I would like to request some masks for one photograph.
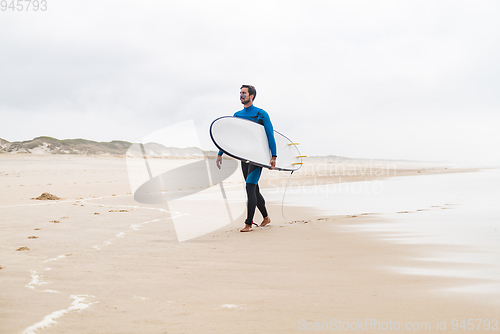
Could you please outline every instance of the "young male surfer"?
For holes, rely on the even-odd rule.
[[[265,200],[260,192],[258,184],[261,175],[262,167],[256,166],[250,163],[246,163],[242,161],[241,166],[246,183],[247,203],[247,217],[245,221],[245,227],[239,231],[244,232],[248,232],[252,231],[252,224],[256,206],[264,217],[260,226],[263,227],[270,224],[271,220],[268,215],[265,204]],[[259,123],[263,125],[267,136],[272,157],[269,164],[271,165],[270,169],[275,169],[277,153],[273,127],[269,116],[267,112],[254,106],[253,102],[256,96],[256,90],[254,86],[248,85],[243,85],[240,90],[240,100],[245,108],[237,112],[232,116],[248,119]],[[216,162],[218,168],[220,169],[222,164],[222,156],[223,152],[219,151]]]

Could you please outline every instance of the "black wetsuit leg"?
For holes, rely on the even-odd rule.
[[[248,163],[242,162],[241,164],[244,177],[246,181],[256,182],[254,183],[246,182],[247,202],[247,217],[245,223],[246,224],[251,226],[254,215],[256,206],[261,213],[264,218],[268,216],[267,210],[265,205],[265,201],[260,191],[259,187],[257,183],[260,176],[260,170],[256,170],[263,168]],[[252,174],[251,180],[248,180],[248,176]],[[255,177],[255,173],[258,173],[258,177]]]

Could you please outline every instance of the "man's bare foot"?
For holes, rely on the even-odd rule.
[[[271,219],[269,217],[265,217],[260,225],[260,227],[264,227],[271,223]]]
[[[239,231],[241,232],[249,232],[253,230],[251,227],[251,225],[245,225],[245,226],[244,228]]]

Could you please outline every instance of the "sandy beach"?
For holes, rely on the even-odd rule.
[[[0,333],[290,333],[316,331],[381,332],[415,331],[452,333],[457,332],[500,332],[498,293],[461,293],[453,289],[487,282],[498,284],[498,280],[471,277],[405,274],[393,268],[435,267],[473,271],[482,266],[476,263],[419,262],[414,259],[438,253],[463,251],[462,247],[454,245],[394,243],[360,227],[375,224],[396,224],[377,211],[354,214],[326,214],[316,208],[287,205],[283,210],[281,201],[269,200],[267,204],[272,219],[271,228],[256,228],[250,233],[238,233],[244,222],[244,213],[235,216],[232,223],[199,237],[182,242],[178,242],[172,218],[163,205],[148,205],[139,203],[133,199],[125,158],[109,156],[2,154],[0,158],[0,279]],[[405,177],[419,178],[423,175],[472,174],[478,171],[439,164],[408,162],[321,159],[313,158],[288,180],[289,174],[265,171],[261,184],[263,192],[287,185],[293,187]],[[211,213],[205,219],[218,220],[217,214],[210,211],[210,200],[196,202],[196,211]],[[441,212],[447,207],[439,205],[418,208],[428,213]],[[57,196],[59,200],[34,200],[44,192]],[[240,186],[243,195],[243,184],[234,181],[234,190]],[[261,216],[256,212],[256,220],[260,223]]]

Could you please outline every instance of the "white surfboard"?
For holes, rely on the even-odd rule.
[[[258,166],[269,168],[269,164],[271,157],[271,153],[269,147],[268,139],[263,125],[253,121],[241,118],[228,116],[224,116],[213,121],[210,127],[210,135],[215,145],[224,153],[236,159],[254,164]],[[273,131],[277,148],[277,157],[275,169],[285,171],[295,171],[301,168],[302,164],[302,157],[295,143],[277,131]]]

